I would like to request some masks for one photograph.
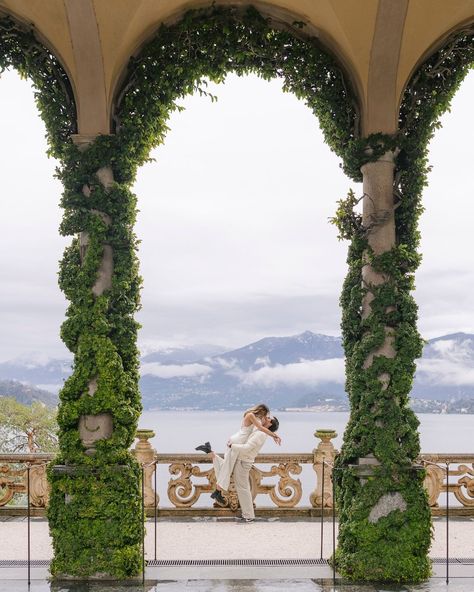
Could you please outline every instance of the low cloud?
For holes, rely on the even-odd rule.
[[[146,363],[141,366],[141,375],[152,375],[164,379],[182,377],[199,377],[206,376],[212,373],[213,369],[205,365],[196,363],[179,365],[176,364],[164,365],[157,363]]]
[[[474,340],[467,338],[462,341],[458,341],[449,339],[444,339],[434,342],[431,347],[435,352],[439,353],[441,358],[459,362],[466,361],[471,359],[474,352]]]
[[[257,385],[267,387],[272,387],[282,383],[291,386],[303,385],[308,386],[316,386],[321,383],[326,382],[334,382],[343,384],[345,379],[345,370],[344,359],[338,358],[325,360],[307,360],[303,359],[297,363],[285,364],[277,364],[274,366],[265,366],[254,371],[251,371],[241,375],[241,379],[242,383],[248,386]]]
[[[474,385],[474,369],[471,364],[469,365],[450,360],[436,359],[427,359],[418,361],[417,366],[417,378],[420,383],[431,384],[455,385],[460,386]]]
[[[218,365],[225,370],[230,370],[234,369],[237,365],[237,360],[233,358],[229,359],[227,359],[219,357],[215,357],[212,362]]]
[[[462,341],[448,340],[441,340],[432,344],[432,348],[437,355],[437,357],[418,360],[417,365],[417,378],[420,383],[431,384],[441,384],[463,386],[470,385],[474,385],[474,368],[472,363],[474,350],[474,341],[468,338]]]

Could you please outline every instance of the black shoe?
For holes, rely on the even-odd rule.
[[[207,454],[211,452],[212,450],[211,446],[209,442],[206,442],[205,444],[197,446],[195,449],[203,452]]]
[[[221,492],[221,491],[216,489],[211,495],[210,497],[216,500],[219,504],[224,505],[226,504],[226,501]]]

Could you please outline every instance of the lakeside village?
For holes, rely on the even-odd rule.
[[[415,413],[452,414],[474,414],[474,400],[466,399],[455,399],[448,401],[421,399],[412,399],[410,405]],[[302,407],[287,407],[283,406],[274,408],[278,411],[289,412],[349,412],[350,410],[348,401],[334,398],[328,398],[316,404]],[[202,411],[206,410],[199,406],[188,406],[184,407],[178,406],[166,405],[149,409],[147,411],[159,411],[161,410],[187,412]],[[228,407],[213,408],[207,409],[211,411],[233,411],[240,410],[240,407]]]
[[[461,400],[445,401],[422,399],[412,399],[410,405],[415,413],[453,414],[474,414],[474,400]],[[342,402],[332,399],[327,399],[326,403],[321,404],[309,407],[289,407],[281,410],[288,412],[306,412],[310,411],[319,412],[349,412],[349,406],[348,402]]]

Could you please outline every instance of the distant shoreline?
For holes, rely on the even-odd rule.
[[[145,412],[158,412],[162,411],[173,412],[185,412],[189,413],[198,412],[213,412],[217,413],[230,412],[240,412],[241,408],[234,408],[208,409],[188,407],[155,407],[142,410]],[[311,407],[295,408],[291,407],[289,408],[278,408],[274,411],[280,412],[297,413],[350,413],[350,408],[343,408]],[[414,409],[415,414],[449,415],[474,415],[474,410],[467,410],[463,411],[459,410],[441,410],[435,409],[431,410],[427,409]]]

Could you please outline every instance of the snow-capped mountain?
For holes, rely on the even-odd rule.
[[[224,351],[217,346],[207,345],[161,349],[146,355],[142,358],[140,387],[145,408],[166,407],[217,409],[239,408],[260,401],[266,401],[273,407],[303,406],[330,398],[344,402],[344,360],[340,337],[332,337],[306,331],[298,335],[283,337],[268,337],[232,351]],[[423,356],[418,362],[412,398],[445,400],[474,398],[474,335],[458,333],[430,340],[425,347]],[[48,385],[60,386],[70,372],[70,360],[31,361],[27,360],[0,363],[0,378],[24,381],[44,388]]]

